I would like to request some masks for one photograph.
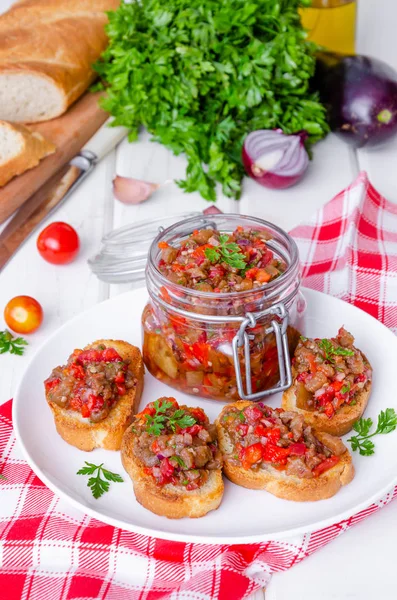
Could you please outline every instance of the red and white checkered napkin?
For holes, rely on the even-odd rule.
[[[54,496],[34,474],[25,462],[15,441],[11,420],[11,401],[0,407],[0,470],[8,479],[0,481],[0,596],[9,600],[64,600],[68,599],[153,600],[164,598],[191,600],[239,600],[268,583],[271,573],[286,570],[392,500],[397,494],[397,487],[376,503],[349,519],[316,532],[282,541],[273,541],[250,545],[216,546],[167,542],[113,528],[85,515]],[[363,173],[350,187],[332,200],[309,222],[298,227],[292,232],[299,245],[303,264],[304,284],[342,298],[362,308],[396,331],[397,324],[397,206],[390,204],[374,190]]]

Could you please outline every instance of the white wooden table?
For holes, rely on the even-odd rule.
[[[115,173],[157,182],[183,177],[185,162],[182,157],[176,158],[165,149],[142,136],[140,143],[128,144],[126,140],[97,167],[95,171],[51,221],[58,220],[66,221],[78,230],[82,244],[81,254],[73,264],[62,267],[49,265],[41,259],[36,250],[36,236],[29,240],[0,275],[0,330],[5,328],[1,310],[11,297],[22,294],[30,295],[38,299],[44,308],[45,320],[41,330],[29,337],[30,344],[24,358],[5,355],[0,357],[0,404],[11,398],[25,365],[42,342],[65,321],[98,302],[129,289],[128,285],[108,285],[100,282],[90,272],[86,260],[98,250],[103,234],[119,226],[151,217],[204,209],[209,205],[196,194],[186,195],[175,185],[168,185],[146,203],[136,207],[122,205],[112,198],[111,182]],[[387,600],[396,598],[393,573],[395,569],[395,540],[397,529],[397,502],[394,502],[288,572],[274,576],[266,592],[266,600],[289,600],[293,592],[294,600],[317,600],[321,591],[322,600],[371,600],[378,597]],[[288,230],[310,215],[354,179],[360,170],[366,169],[375,187],[390,200],[397,203],[397,138],[381,149],[355,152],[331,134],[327,139],[316,146],[313,161],[304,180],[291,190],[279,191],[266,190],[250,180],[245,181],[243,198],[238,203],[219,195],[217,204],[222,211],[259,216],[274,222]],[[397,3],[393,0],[359,0],[358,39],[358,52],[384,59],[397,69],[397,48],[395,44],[397,17]],[[0,0],[0,13],[12,3],[8,0]]]

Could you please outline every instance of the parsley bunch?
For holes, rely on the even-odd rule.
[[[24,338],[20,337],[15,338],[8,329],[0,332],[0,354],[5,354],[3,353],[9,352],[16,355],[22,356],[25,350],[24,346],[28,345],[28,342]]]
[[[229,237],[226,233],[219,236],[220,246],[205,249],[205,256],[213,263],[220,261],[224,262],[237,269],[245,269],[246,265],[246,259],[238,244],[234,242],[228,242]]]
[[[164,400],[156,400],[153,405],[155,409],[155,414],[153,415],[145,414],[147,427],[147,432],[152,435],[159,436],[164,429],[168,428],[175,432],[177,425],[182,429],[194,425],[196,421],[193,416],[187,413],[182,409],[177,409],[173,414],[169,415],[166,414],[167,410],[172,408],[175,406],[171,402]]]
[[[319,103],[317,93],[310,90],[309,83],[315,67],[315,44],[306,41],[297,8],[311,4],[308,0],[147,0],[122,4],[115,12],[110,12],[107,30],[109,44],[95,68],[102,78],[107,94],[101,105],[115,117],[113,125],[123,125],[131,129],[130,141],[135,140],[142,125],[153,135],[153,139],[165,145],[177,155],[185,152],[188,162],[185,180],[177,182],[187,192],[199,191],[204,198],[211,201],[216,200],[215,183],[220,182],[224,195],[236,198],[240,197],[243,172],[241,152],[244,137],[253,130],[281,128],[287,134],[303,130],[309,132],[308,147],[328,133],[324,107]]]
[[[374,432],[370,433],[373,423],[371,418],[365,419],[361,418],[353,425],[353,429],[359,434],[348,439],[350,443],[353,451],[359,450],[360,455],[367,456],[374,454],[375,444],[369,439],[378,434],[386,434],[394,431],[397,427],[397,414],[393,408],[387,408],[386,411],[381,411],[378,417],[377,429]]]

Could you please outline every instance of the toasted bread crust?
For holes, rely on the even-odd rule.
[[[224,472],[230,481],[245,488],[254,489],[262,489],[280,498],[295,501],[316,501],[331,497],[337,493],[342,486],[347,484],[354,478],[354,469],[351,457],[347,450],[340,458],[339,463],[318,477],[311,479],[300,478],[286,475],[284,471],[278,471],[269,465],[268,469],[263,469],[256,471],[245,469],[240,466],[230,464],[226,458],[232,454],[233,449],[229,435],[221,423],[221,419],[225,410],[225,408],[220,414],[216,422],[220,447],[225,457]],[[235,406],[238,410],[242,410],[253,403],[246,401],[239,401],[227,406]]]
[[[362,417],[367,405],[371,391],[371,381],[368,381],[362,390],[355,396],[356,404],[352,405],[345,404],[339,408],[334,416],[329,418],[323,413],[316,411],[310,411],[296,407],[295,383],[287,390],[283,393],[282,402],[282,408],[300,413],[308,424],[318,431],[322,431],[338,437],[342,436],[351,431],[354,423]]]
[[[98,340],[84,348],[88,349],[99,344],[114,348],[124,360],[131,361],[128,368],[137,381],[136,386],[118,399],[115,405],[111,410],[107,418],[97,423],[92,423],[79,420],[73,411],[66,410],[54,403],[47,400],[54,416],[55,424],[58,433],[66,442],[84,451],[91,451],[97,448],[103,448],[109,450],[120,450],[123,434],[132,421],[133,415],[137,412],[144,385],[144,369],[142,355],[138,348],[120,340]]]
[[[210,471],[209,477],[206,483],[199,489],[190,491],[169,484],[161,487],[156,484],[153,478],[145,473],[145,465],[133,452],[135,434],[129,428],[124,435],[121,447],[121,457],[124,468],[132,480],[135,495],[138,502],[145,508],[158,515],[173,519],[178,519],[186,517],[195,518],[201,517],[218,508],[221,502],[224,490],[224,486],[221,469]]]

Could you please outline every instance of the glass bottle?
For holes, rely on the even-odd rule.
[[[331,51],[344,54],[355,54],[355,33],[357,0],[312,0],[312,6],[300,10],[303,27],[308,30],[308,39]]]

